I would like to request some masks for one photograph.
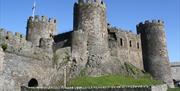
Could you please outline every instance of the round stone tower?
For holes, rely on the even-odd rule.
[[[162,81],[166,83],[171,87],[173,87],[173,84],[171,75],[170,66],[167,49],[166,40],[164,29],[164,22],[160,20],[154,20],[152,21],[145,21],[145,23],[141,23],[138,25],[137,26],[137,30],[138,34],[141,34],[142,48],[143,56],[144,66],[145,70],[151,74],[155,78]]]
[[[38,43],[40,43],[40,39],[43,38],[45,38],[49,39],[47,38],[52,38],[52,34],[53,36],[56,31],[56,20],[54,19],[46,19],[48,18],[44,16],[40,17],[36,15],[35,17],[29,17],[27,24],[26,38],[27,40],[32,42],[33,45],[37,46],[41,45]]]
[[[98,75],[95,73],[101,73],[100,66],[102,64],[107,61],[108,61],[109,56],[108,45],[108,33],[107,29],[106,12],[106,8],[105,3],[101,0],[78,0],[78,3],[75,3],[74,8],[74,31],[77,31],[81,30],[81,34],[83,31],[83,34],[87,35],[87,39],[86,37],[84,40],[82,39],[83,44],[85,43],[87,44],[83,46],[82,49],[86,49],[83,51],[87,51],[86,53],[88,60],[87,58],[87,62],[86,66],[90,68],[91,72],[90,74],[94,75]],[[75,44],[77,44],[82,43],[78,41],[79,43],[72,42]],[[76,35],[73,35],[73,37],[77,37]],[[75,32],[77,33],[79,32]],[[74,38],[76,39],[78,38]]]

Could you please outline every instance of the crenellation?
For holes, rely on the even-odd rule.
[[[56,19],[52,18],[49,18],[49,21],[47,21],[51,24],[52,24],[56,23]]]
[[[106,8],[106,6],[103,0],[78,0],[78,3],[76,4],[81,5],[88,5],[99,6],[105,8]]]
[[[14,37],[13,32],[9,31],[8,32],[7,30],[6,38],[7,40],[12,39],[13,39],[13,35]]]
[[[5,29],[1,28],[0,31],[0,37],[3,37],[7,35],[7,31]]]
[[[42,16],[41,19],[43,22],[47,22],[47,17],[46,16]]]
[[[42,23],[47,23],[48,24],[49,23],[53,24],[54,23],[55,24],[56,23],[56,19],[52,18],[47,18],[46,16],[42,16],[36,15],[34,17],[30,16],[28,20],[28,21],[33,23],[34,22],[39,23],[37,22]]]
[[[84,0],[78,0],[79,5],[81,2],[81,4],[85,3]]]
[[[35,15],[34,20],[34,22],[38,22],[42,19],[40,19],[39,15]]]
[[[149,20],[145,20],[144,24],[148,24],[151,23]]]
[[[148,26],[152,26],[157,25],[157,26],[162,25],[163,26],[164,25],[164,21],[160,20],[154,20],[156,19],[152,20],[147,20],[143,23],[144,22],[140,22],[137,26],[137,27],[141,27],[144,26],[144,27]]]
[[[19,32],[15,32],[15,37],[20,38],[21,38],[21,34]]]
[[[157,23],[164,24],[164,21],[160,20],[157,21],[159,22]]]
[[[33,21],[33,17],[31,15],[28,19],[28,21]]]
[[[84,0],[87,2],[85,3],[92,4],[94,0]]]

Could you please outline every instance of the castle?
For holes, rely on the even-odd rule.
[[[81,75],[99,76],[107,74],[135,74],[129,69],[123,65],[131,65],[140,70],[150,73],[154,78],[162,81],[166,83],[171,87],[173,87],[172,77],[171,76],[169,60],[167,51],[166,40],[164,29],[164,22],[160,20],[145,21],[144,23],[139,23],[137,26],[137,34],[113,27],[107,23],[106,18],[106,7],[105,3],[101,0],[78,0],[78,2],[74,4],[74,18],[73,31],[55,35],[56,30],[56,19],[49,19],[45,16],[39,17],[40,16],[30,17],[27,21],[27,29],[26,36],[24,36],[19,33],[14,34],[2,28],[0,30],[0,43],[3,50],[0,51],[0,86],[0,90],[11,91],[15,91],[20,89],[20,86],[53,86],[60,82],[63,83],[64,69],[66,69],[67,79],[70,79],[76,76]],[[37,84],[32,84],[31,81],[33,81]]]

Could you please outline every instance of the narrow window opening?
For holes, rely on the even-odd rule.
[[[132,41],[130,39],[129,44],[131,48],[132,46]]]
[[[124,39],[120,38],[120,45],[123,46],[123,40]]]
[[[140,47],[138,42],[137,45],[138,50]]]

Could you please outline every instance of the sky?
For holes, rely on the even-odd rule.
[[[137,24],[146,20],[159,19],[164,21],[165,23],[165,30],[167,38],[168,53],[171,62],[178,61],[180,62],[180,0],[104,0],[107,6],[107,21],[113,26],[115,26],[123,29],[130,30],[136,33],[136,26]],[[32,15],[32,9],[34,0],[0,0],[0,28],[4,28],[10,31],[17,32],[19,32],[25,35],[26,31],[26,26],[28,17]],[[58,33],[66,32],[72,30],[73,22],[73,7],[74,3],[78,0],[36,0],[36,10],[35,14],[38,15],[42,16],[42,15],[46,16],[50,18],[56,18],[57,22],[57,25]]]

